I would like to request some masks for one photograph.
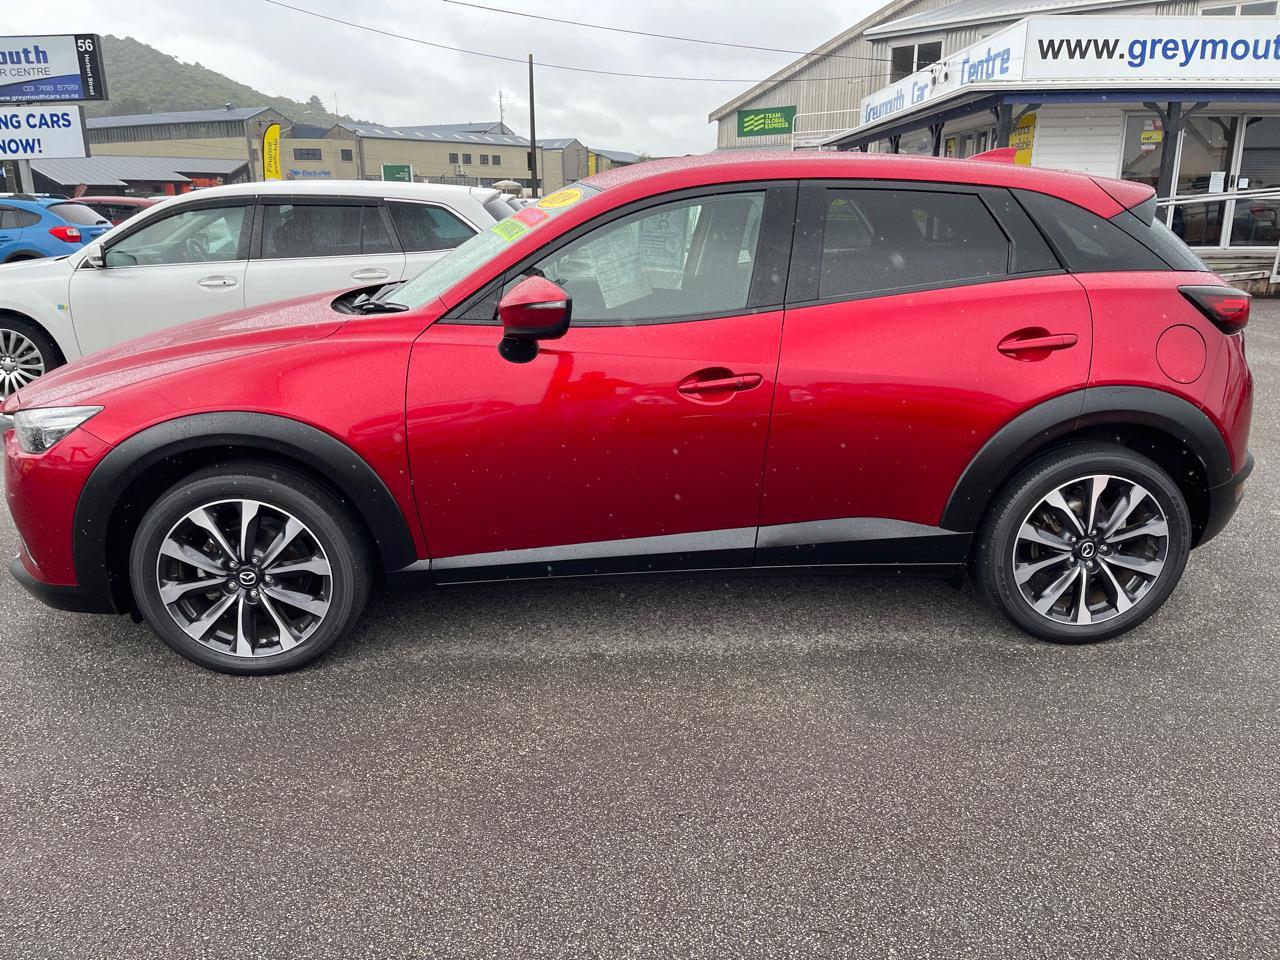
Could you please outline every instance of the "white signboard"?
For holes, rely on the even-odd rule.
[[[11,103],[99,100],[107,98],[100,38],[92,34],[0,37],[0,102]]]
[[[1280,24],[1273,18],[1221,17],[1084,17],[1033,18],[1026,22],[1028,30],[1023,78],[1028,79],[1111,81],[1195,80],[1280,81]]]
[[[1117,88],[1163,83],[1232,83],[1263,82],[1280,84],[1280,22],[1273,18],[1215,17],[1123,17],[1057,16],[1027,18],[863,99],[860,106],[860,124],[871,124],[972,85],[995,89],[1011,83],[1034,89],[1039,81],[1102,84]]]
[[[42,158],[79,158],[89,156],[82,118],[79,106],[0,107],[0,160],[28,160]]]

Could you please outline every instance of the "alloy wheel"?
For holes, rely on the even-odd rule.
[[[45,362],[37,345],[19,331],[0,327],[0,395],[7,396],[30,383],[45,372]]]
[[[192,509],[173,525],[161,543],[155,573],[160,599],[177,624],[191,639],[218,652],[241,658],[265,657],[286,652],[303,643],[316,632],[329,611],[333,580],[331,564],[315,534],[301,520],[281,508],[256,499],[218,500]]]
[[[1013,575],[1022,597],[1039,615],[1061,624],[1086,625],[1107,621],[1132,609],[1149,593],[1164,569],[1169,547],[1169,524],[1162,507],[1147,489],[1124,477],[1100,474],[1081,477],[1055,487],[1034,506],[1018,529],[1013,545]]]

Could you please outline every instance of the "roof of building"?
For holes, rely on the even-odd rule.
[[[294,123],[290,129],[289,134],[290,138],[295,139],[324,139],[333,127],[308,124]]]
[[[865,30],[865,36],[874,37],[929,30],[958,25],[1019,20],[1026,16],[1095,9],[1104,9],[1146,3],[1150,0],[958,0],[952,3],[933,9],[880,23]]]
[[[641,158],[639,154],[623,151],[599,149],[595,149],[592,151],[599,155],[607,158],[616,163],[623,164],[630,164],[639,162]]]
[[[376,139],[434,141],[439,142],[506,145],[511,146],[528,146],[528,140],[515,134],[507,127],[499,123],[465,124],[445,124],[395,127],[375,124],[345,122],[338,125],[360,137]]]
[[[258,115],[270,109],[266,107],[242,108],[233,107],[213,110],[182,111],[163,113],[86,118],[86,126],[90,129],[168,124],[197,123],[225,121],[242,121]]]
[[[190,181],[189,175],[230,175],[246,165],[246,160],[159,157],[122,155],[96,155],[84,158],[54,159],[41,158],[32,160],[32,169],[61,185],[125,186],[128,182],[146,181],[182,183]]]
[[[574,138],[556,138],[554,139],[538,139],[538,146],[544,149],[563,149],[578,141]]]

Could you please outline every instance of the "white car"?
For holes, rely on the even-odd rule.
[[[7,396],[44,372],[83,355],[166,326],[301,295],[407,279],[457,245],[518,209],[514,199],[493,188],[367,181],[281,182],[228,185],[181,195],[150,207],[70,256],[0,265],[0,396]]]

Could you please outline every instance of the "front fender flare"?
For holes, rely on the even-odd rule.
[[[108,600],[116,611],[126,610],[127,583],[120,582],[120,571],[110,570],[110,520],[119,503],[119,494],[150,468],[167,458],[195,451],[224,449],[230,455],[258,452],[282,456],[315,470],[336,489],[342,504],[363,520],[373,538],[384,569],[394,570],[416,562],[417,552],[406,518],[383,480],[363,458],[341,440],[310,425],[281,416],[247,412],[219,412],[187,416],[157,424],[126,439],[112,449],[94,469],[81,492],[75,508],[73,559],[78,582],[86,594]]]

